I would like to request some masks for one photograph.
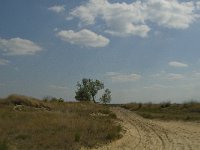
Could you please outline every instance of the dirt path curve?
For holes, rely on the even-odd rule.
[[[141,117],[130,111],[126,110],[122,108],[112,108],[112,111],[115,112],[118,117],[121,121],[121,124],[125,130],[125,132],[122,138],[105,146],[94,149],[92,150],[200,150],[200,123],[184,122],[172,121],[168,122],[151,120],[145,119]]]

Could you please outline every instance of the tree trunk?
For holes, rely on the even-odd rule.
[[[94,96],[92,96],[92,99],[95,104],[96,102],[94,98]]]

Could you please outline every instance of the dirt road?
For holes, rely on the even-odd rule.
[[[120,120],[123,127],[126,130],[122,138],[105,146],[94,149],[96,150],[200,150],[200,123],[188,122],[172,121],[168,122],[151,120],[145,119],[127,110],[120,108],[111,108],[117,115]]]

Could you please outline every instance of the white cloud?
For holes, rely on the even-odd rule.
[[[122,36],[137,35],[143,37],[147,36],[147,34],[150,30],[148,26],[144,24],[144,17],[140,10],[141,8],[140,3],[134,3],[130,4],[122,3],[110,3],[106,0],[90,0],[89,2],[84,5],[75,8],[71,13],[72,16],[75,17],[79,18],[83,24],[88,25],[95,24],[96,19],[99,18],[105,22],[106,26],[107,27],[106,32],[116,36]]]
[[[56,6],[49,7],[48,10],[58,13],[64,12],[65,10],[65,6],[63,5],[54,5]]]
[[[113,72],[108,72],[107,71],[106,76],[110,77],[113,82],[123,82],[136,81],[141,79],[141,75],[137,74],[125,74]]]
[[[169,28],[182,29],[188,28],[190,24],[194,22],[197,18],[200,15],[195,14],[195,6],[193,2],[192,1],[188,2],[180,2],[176,0],[148,0],[145,4],[146,7],[144,12],[146,13],[146,19],[156,23],[161,26]]]
[[[54,32],[57,32],[59,29],[58,28],[54,28]]]
[[[167,79],[167,81],[174,80],[178,80],[183,79],[187,76],[184,74],[170,73],[165,73],[167,72],[163,71],[162,72],[151,75],[152,77],[158,81],[158,80],[162,80],[166,81]]]
[[[188,64],[187,64],[180,62],[174,61],[172,61],[168,63],[169,66],[176,67],[188,67]]]
[[[99,35],[91,31],[86,29],[83,29],[77,32],[72,31],[74,30],[64,30],[57,33],[57,36],[63,40],[64,41],[66,41],[72,44],[81,45],[81,46],[90,47],[103,47],[109,44],[109,39],[108,39],[105,37],[101,35]]]
[[[180,74],[170,73],[166,75],[166,78],[169,80],[177,80],[184,79],[184,75]]]
[[[134,1],[131,3],[111,3],[107,0],[88,0],[90,1],[72,10],[70,14],[70,18],[72,17],[79,18],[83,25],[91,25],[96,23],[97,19],[101,20],[105,23],[106,27],[106,32],[116,36],[130,36],[135,35],[143,37],[147,37],[150,28],[147,24],[148,22],[152,22],[164,27],[171,28],[179,29],[183,29],[188,28],[190,24],[194,22],[199,16],[199,15],[194,12],[196,8],[194,2],[190,1],[191,2],[180,2],[176,0],[156,0]]]
[[[0,66],[4,66],[9,64],[11,62],[8,60],[4,59],[0,59]]]
[[[162,89],[169,88],[169,86],[158,84],[152,84],[154,85],[146,86],[145,85],[144,89],[150,89],[155,90]]]
[[[200,9],[200,1],[196,2],[196,8],[199,9]]]
[[[38,52],[42,50],[42,48],[33,42],[29,40],[25,39],[23,39],[16,37],[18,38],[13,38],[6,40],[8,39],[1,39],[0,37],[0,50],[3,50],[5,55],[33,55]]]

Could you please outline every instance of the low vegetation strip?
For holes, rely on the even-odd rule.
[[[145,118],[152,119],[170,120],[174,120],[193,121],[200,121],[200,103],[191,101],[192,102],[186,102],[182,104],[173,104],[169,102],[164,102],[159,104],[147,103],[132,103],[128,104],[114,105],[116,106],[120,106],[124,108],[132,111],[136,113]]]
[[[24,96],[13,95],[6,98],[0,100],[0,149],[3,150],[9,149],[18,150],[34,150],[32,149],[42,150],[46,149],[51,150],[67,150],[65,149],[72,150],[80,149],[80,147],[87,147],[89,148],[104,144],[109,142],[120,137],[120,133],[121,127],[115,123],[116,121],[116,115],[111,112],[107,106],[98,104],[94,104],[89,102],[52,102],[46,102]]]

